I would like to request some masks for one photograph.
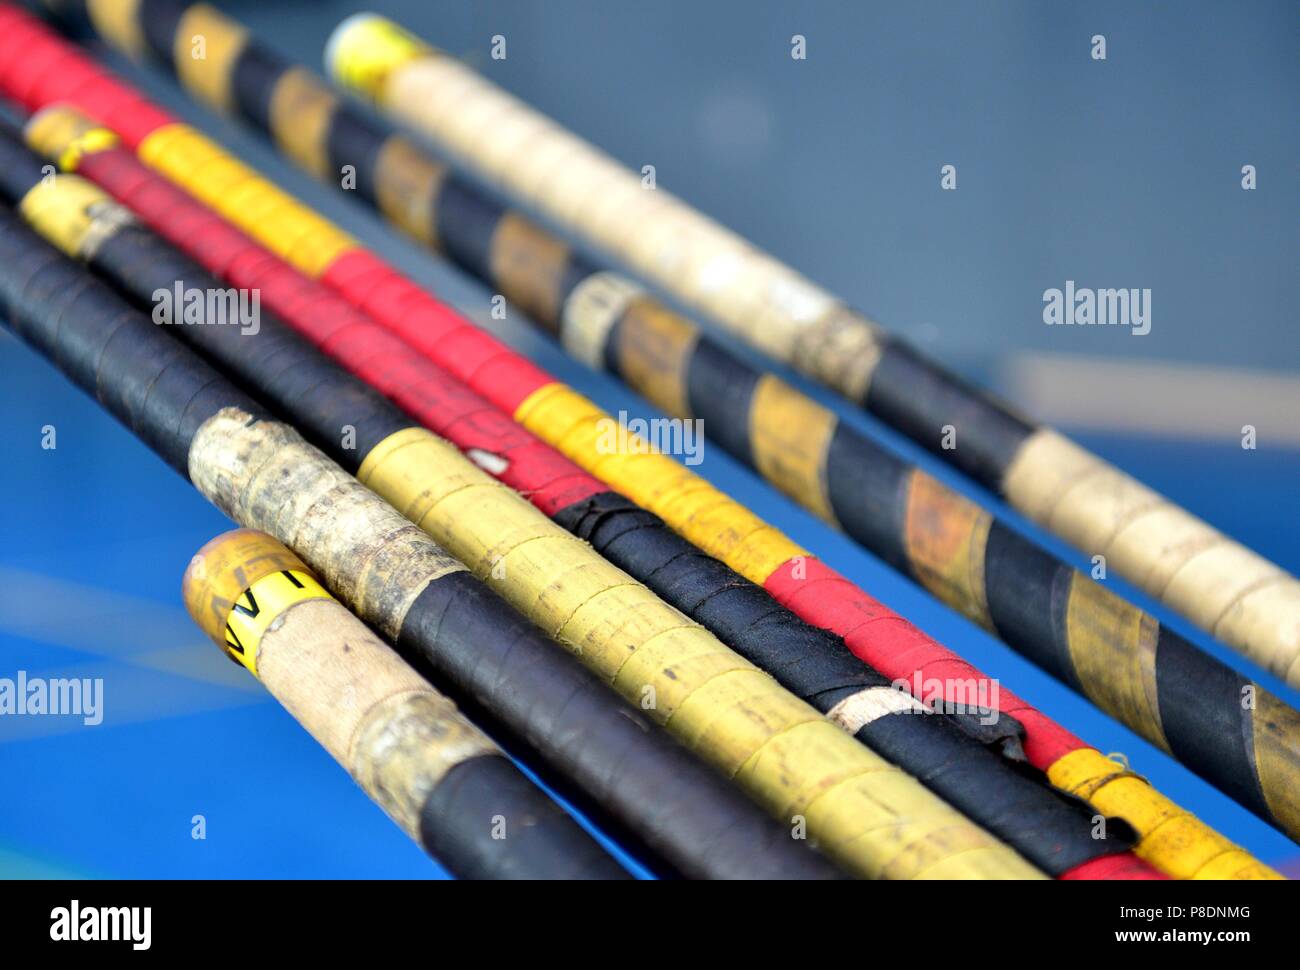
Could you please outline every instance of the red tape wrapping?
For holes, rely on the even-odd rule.
[[[127,149],[113,148],[84,156],[78,170],[136,212],[150,227],[213,273],[236,287],[259,290],[268,307],[345,367],[398,403],[418,421],[465,449],[477,449],[503,459],[493,471],[502,482],[525,493],[548,516],[608,488],[424,357],[417,355],[405,342],[336,295],[280,260],[175,186],[149,171]]]

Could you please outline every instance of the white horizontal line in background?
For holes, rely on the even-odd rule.
[[[219,688],[182,675],[111,661],[96,662],[53,668],[28,668],[28,682],[37,677],[46,681],[83,680],[102,680],[101,707],[102,723],[87,725],[83,715],[69,714],[7,714],[0,717],[0,745],[58,736],[75,735],[94,753],[104,733],[114,728],[191,716],[270,702],[270,694]],[[12,679],[17,671],[10,670],[0,675]]]
[[[192,680],[260,695],[263,689],[250,674],[230,662],[215,645],[203,635],[184,610],[174,605],[0,564],[0,632],[185,677]],[[0,665],[0,676],[12,676],[3,672],[10,664]]]
[[[1003,368],[1003,397],[1037,422],[1071,428],[1117,431],[1240,443],[1244,425],[1255,427],[1258,446],[1265,449],[1269,444],[1300,445],[1300,374],[1203,365],[1177,364],[1062,355],[1024,354],[1013,356]]]

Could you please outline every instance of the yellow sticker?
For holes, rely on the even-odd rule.
[[[302,601],[333,598],[310,574],[297,570],[284,570],[268,574],[258,580],[238,597],[227,619],[223,646],[227,654],[257,676],[256,660],[258,648],[270,625],[290,607]]]
[[[55,161],[64,172],[73,172],[85,155],[117,147],[119,140],[116,134],[68,105],[56,104],[43,109],[32,116],[24,131],[25,141],[33,150]]]
[[[341,86],[374,98],[378,97],[389,72],[405,62],[434,53],[432,48],[392,21],[374,14],[358,14],[342,22],[328,41],[325,58],[328,72]]]
[[[86,131],[68,144],[57,160],[60,168],[68,172],[74,171],[84,156],[117,147],[119,140],[116,134],[107,128],[97,127]]]

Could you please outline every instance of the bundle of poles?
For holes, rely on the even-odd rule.
[[[402,828],[457,875],[607,879],[627,872],[505,757],[493,737],[665,874],[704,878],[1279,878],[1277,873],[950,651],[675,460],[647,448],[602,448],[603,411],[413,283],[337,227],[133,89],[29,12],[0,3],[0,94],[26,117],[0,134],[0,284],[5,321],[244,528],[212,541],[185,575],[184,598],[199,625],[261,681]],[[612,372],[666,413],[694,417],[731,454],[1293,839],[1300,833],[1300,713],[1054,555],[1012,525],[855,429],[775,374],[756,369],[629,278],[594,262],[208,5],[139,0],[48,4],[129,55],[159,59],[199,101],[244,118],[317,178],[347,187],[399,227],[504,295],[582,362]],[[838,389],[921,441],[948,424],[963,444],[943,456],[1082,548],[1104,551],[1127,576],[1294,683],[1296,581],[1051,432],[1014,417],[772,260],[661,192],[631,194],[615,164],[391,23],[368,15],[341,24],[326,55],[334,76],[440,140],[473,167],[772,354]],[[265,305],[257,327],[154,325],[157,293],[256,289]],[[923,683],[997,700],[992,712],[904,689]]]

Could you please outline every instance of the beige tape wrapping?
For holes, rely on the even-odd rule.
[[[856,398],[862,397],[878,357],[877,329],[864,318],[844,309],[832,296],[790,268],[754,248],[742,238],[687,206],[661,187],[647,188],[641,177],[449,57],[432,55],[410,60],[389,70],[376,98],[385,108],[442,141],[496,182],[618,256],[686,302],[705,311],[767,353],[805,369],[808,374]]]
[[[413,839],[420,840],[419,813],[429,793],[452,767],[469,758],[497,752],[493,743],[460,715],[453,703],[434,689],[337,601],[311,600],[294,604],[279,617],[263,637],[258,654],[259,677],[273,695]]]
[[[930,712],[910,694],[892,687],[879,686],[866,688],[845,698],[833,706],[827,713],[827,717],[853,736],[863,727],[880,718],[898,713],[914,714],[924,716]]]
[[[1103,554],[1112,569],[1296,687],[1300,685],[1300,582],[1273,564],[1225,536],[1129,476],[1051,430],[1038,430],[1022,446],[1005,476],[1004,489],[1012,506],[1089,554]]]
[[[560,338],[567,353],[596,370],[605,370],[605,348],[608,334],[632,301],[644,293],[643,289],[617,274],[602,272],[588,277],[575,288],[564,304]]]
[[[211,501],[241,525],[270,533],[302,557],[333,593],[387,637],[395,637],[411,604],[429,582],[465,567],[445,553],[431,539],[303,439],[290,426],[270,421],[253,422],[247,413],[228,407],[204,423],[196,434],[188,456],[191,481]]]

